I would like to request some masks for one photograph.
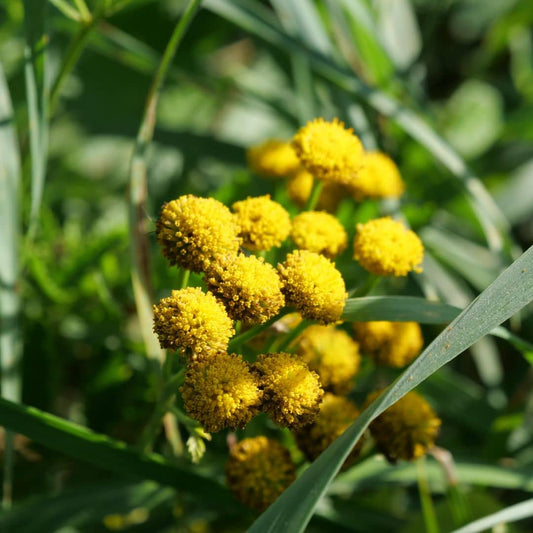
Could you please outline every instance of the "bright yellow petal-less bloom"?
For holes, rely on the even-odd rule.
[[[250,197],[245,200],[234,203],[232,207],[241,229],[239,234],[243,241],[243,246],[249,250],[258,251],[263,250],[267,251],[274,247],[279,247],[288,236],[291,229],[290,215],[281,204],[270,199],[270,195],[256,197]]]
[[[382,276],[404,276],[413,271],[422,272],[421,264],[423,260],[424,250],[422,242],[414,232],[408,229],[400,222],[387,217],[372,220],[364,224],[357,224],[357,232],[354,239],[354,257],[366,270],[375,275]]]
[[[311,325],[297,338],[295,351],[308,365],[310,369],[316,371],[320,377],[322,385],[326,390],[330,390],[338,394],[346,394],[352,387],[352,381],[360,366],[359,346],[344,330],[338,329],[333,326]]]
[[[294,433],[298,447],[305,455],[308,460],[312,461],[318,457],[334,440],[336,440],[359,415],[360,411],[353,402],[342,396],[338,396],[330,393],[326,393],[323,398],[318,415],[312,423],[299,429]],[[361,438],[344,463],[343,468],[347,468],[358,456],[364,441]]]
[[[259,145],[250,147],[247,152],[248,165],[252,171],[260,176],[270,178],[283,178],[288,176],[296,171],[301,164],[290,142],[278,139],[270,139]]]
[[[298,206],[302,208],[305,206],[311,193],[314,179],[312,175],[302,167],[290,177],[287,183],[287,191],[290,199]],[[316,207],[316,209],[334,213],[337,209],[340,203],[349,193],[346,187],[337,183],[329,182],[324,182]]]
[[[371,356],[376,363],[380,365],[395,367],[402,367],[413,361],[420,353],[424,343],[422,332],[419,324],[414,322],[403,322],[371,321],[354,323],[353,327],[356,339],[360,345],[361,351]]]
[[[184,406],[189,415],[200,423],[207,432],[217,432],[225,428],[243,428],[259,410],[261,403],[262,393],[258,386],[257,377],[251,372],[247,363],[243,361],[241,355],[220,353],[205,360],[192,362],[188,365],[185,379],[181,389]]]
[[[426,454],[427,450],[433,446],[441,424],[440,420],[427,401],[420,395],[415,392],[409,392],[374,420],[369,427],[377,447],[386,457],[390,462],[394,463],[398,460],[414,460]],[[367,405],[379,395],[379,391],[370,394],[366,401]]]
[[[358,179],[350,184],[349,188],[355,200],[359,201],[369,198],[397,198],[401,196],[405,190],[405,186],[397,166],[389,156],[381,152],[375,151],[365,153],[364,163],[358,175]]]
[[[296,467],[291,458],[289,451],[276,441],[263,436],[244,439],[231,448],[227,464],[225,468],[226,482],[229,489],[239,501],[259,512],[263,512],[296,478]]]
[[[212,294],[203,292],[200,288],[187,288],[179,290],[173,290],[170,297],[163,298],[158,304],[153,306],[154,316],[154,331],[158,337],[161,347],[175,350],[182,349],[192,359],[201,359],[218,352],[226,350],[229,340],[234,334],[233,324],[224,307]]]
[[[238,235],[240,229],[234,216],[224,204],[212,198],[203,198],[192,195],[185,195],[163,205],[156,227],[157,239],[163,249],[163,254],[169,261],[171,265],[176,265],[197,272],[204,271],[220,254],[237,254],[240,243]]]
[[[279,353],[263,354],[259,355],[257,360],[253,367],[259,377],[260,386],[264,393],[263,404],[262,408],[275,422],[284,427],[296,428],[312,422],[318,412],[319,407],[323,394],[318,375],[309,368],[298,355],[281,352]]]
[[[221,258],[206,272],[205,280],[207,287],[224,305],[230,317],[234,320],[239,320],[248,325],[259,324],[263,323],[278,313],[285,303],[285,298],[281,291],[281,282],[275,269],[260,257],[240,255]]]
[[[292,222],[291,238],[298,248],[307,250],[321,254],[331,259],[343,252],[347,245],[347,235],[343,225],[339,222],[337,218],[330,214],[322,211],[309,211],[298,214]]]
[[[346,129],[343,123],[335,119],[329,122],[321,118],[317,118],[298,130],[293,139],[292,144],[303,166],[314,176],[318,179],[343,184],[349,184],[358,178],[358,173],[363,163],[364,152],[362,144],[358,137],[354,134],[352,129]]]
[[[319,254],[305,250],[298,250],[288,255],[284,263],[277,266],[283,283],[283,290],[288,305],[293,305],[301,314],[303,318],[316,321],[323,324],[333,323],[339,320],[342,314],[347,296],[344,281],[339,271],[335,268],[335,264],[325,257]]]

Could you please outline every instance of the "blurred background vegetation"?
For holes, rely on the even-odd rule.
[[[533,243],[533,4],[528,0],[322,0],[300,4],[317,8],[297,26],[290,2],[206,0],[196,16],[173,63],[160,98],[155,135],[148,154],[148,216],[156,297],[165,296],[177,281],[154,245],[153,224],[161,204],[184,193],[214,196],[225,202],[272,191],[272,184],[252,176],[246,167],[245,148],[271,137],[289,138],[309,118],[338,116],[358,132],[368,148],[380,147],[397,161],[408,189],[400,207],[428,249],[427,275],[435,284],[433,295],[462,307],[486,287],[513,257]],[[12,99],[23,168],[21,286],[23,355],[20,376],[23,402],[133,444],[150,414],[157,391],[138,326],[130,276],[127,192],[130,160],[152,76],[185,2],[176,0],[97,0],[87,3],[95,18],[90,25],[66,17],[77,2],[44,2],[47,62],[45,86],[51,88],[82,29],[87,29],[79,59],[66,79],[50,121],[45,183],[34,235],[27,237],[31,208],[31,176],[28,96],[24,73],[25,15],[23,2],[9,1],[0,4],[0,58]],[[533,489],[533,353],[521,353],[501,340],[483,339],[466,354],[430,378],[421,388],[444,421],[439,444],[453,453],[458,465],[458,479],[472,519],[525,499]],[[18,437],[12,510],[0,516],[15,531],[227,531],[244,529],[251,516],[223,513],[155,482],[128,481]],[[374,460],[361,463],[340,477],[309,528],[314,531],[424,531],[414,470],[410,465],[393,468]],[[509,223],[501,250],[489,249],[459,180],[399,123],[377,110],[366,87],[374,87],[416,113],[448,142],[482,180]],[[436,464],[430,464],[429,475],[443,532],[453,528],[444,481]],[[366,85],[355,94],[324,69],[314,67],[313,53],[341,65]],[[220,478],[226,449],[223,435],[215,437],[199,469]],[[359,210],[348,206],[341,214],[353,236],[354,222],[377,214],[383,206],[371,202]],[[526,311],[515,326],[523,338],[533,341],[533,320]],[[287,46],[268,33],[273,25],[290,38]],[[36,16],[38,3],[26,2],[26,23]],[[531,531],[532,521],[509,527],[509,531]],[[432,295],[423,287],[406,287],[406,293]],[[437,335],[437,328],[425,328],[427,341]],[[297,43],[303,43],[310,53],[300,55]]]

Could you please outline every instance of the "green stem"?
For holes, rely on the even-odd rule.
[[[187,288],[189,283],[190,275],[190,270],[186,269],[185,268],[182,272],[182,274],[180,288],[183,289]]]
[[[423,456],[417,460],[417,472],[419,492],[425,526],[426,533],[439,533],[439,528],[432,499],[425,466],[425,457]]]
[[[306,211],[310,211],[314,210],[317,204],[321,194],[323,186],[323,180],[314,179],[312,189],[305,208]]]
[[[299,324],[287,333],[282,340],[282,341],[277,347],[277,351],[285,351],[289,348],[292,343],[310,324],[310,322],[306,320],[302,320]]]
[[[366,296],[372,292],[377,285],[378,285],[382,278],[373,274],[369,273],[365,281],[359,286],[353,290],[349,291],[349,297],[352,298],[358,297],[362,297]]]

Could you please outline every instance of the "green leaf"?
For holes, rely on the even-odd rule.
[[[318,502],[325,492],[350,452],[372,420],[440,368],[533,300],[533,246],[507,269],[452,322],[423,352],[389,388],[374,401],[346,431],[323,453],[317,459],[253,525],[249,532],[256,533],[289,531],[297,533],[304,530],[311,517]]]

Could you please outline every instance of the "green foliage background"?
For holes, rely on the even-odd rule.
[[[0,406],[0,423],[33,439],[31,444],[15,437],[15,460],[6,434],[4,471],[13,470],[13,508],[0,513],[0,523],[14,531],[108,531],[110,515],[126,516],[138,507],[149,511],[138,523],[118,522],[127,531],[242,531],[256,518],[238,506],[220,486],[226,452],[225,436],[215,435],[201,464],[193,467],[186,461],[147,456],[142,469],[134,452],[121,454],[122,442],[134,445],[151,412],[158,389],[140,330],[131,283],[127,194],[130,162],[149,87],[168,40],[187,3],[178,1],[96,0],[87,3],[91,15],[79,10],[84,2],[55,0],[48,2],[4,2],[0,7],[1,109],[0,140],[2,292],[2,396],[41,410],[25,412],[7,404]],[[145,212],[155,298],[163,297],[178,282],[155,246],[153,227],[161,203],[184,193],[213,196],[225,202],[271,191],[272,184],[252,176],[246,167],[245,148],[270,137],[290,137],[301,124],[316,116],[339,117],[359,133],[367,148],[379,147],[397,160],[408,188],[400,208],[428,249],[424,275],[403,284],[391,282],[382,287],[383,293],[425,297],[463,309],[533,242],[533,5],[526,0],[446,0],[339,0],[307,1],[204,0],[185,35],[160,95],[154,137],[144,159],[148,170]],[[439,445],[451,451],[457,464],[458,488],[451,490],[436,462],[428,461],[427,474],[442,532],[529,498],[533,487],[532,369],[533,320],[530,305],[505,325],[524,340],[487,337],[419,385],[444,421]],[[390,466],[370,455],[335,480],[314,512],[308,531],[425,531],[414,466]],[[524,303],[506,301],[505,291],[519,285],[508,277],[486,306],[503,320],[528,303],[531,282],[523,289]],[[384,206],[369,202],[363,207],[343,206],[339,216],[353,236],[355,222],[377,215]],[[107,442],[55,419],[42,418],[42,410],[115,439]],[[356,399],[362,399],[374,376],[367,374],[355,390]],[[427,342],[440,333],[434,321],[424,320]],[[420,302],[409,309],[387,305],[388,312],[423,313]],[[532,519],[510,526],[511,531],[529,531]],[[359,272],[353,269],[345,276],[348,287],[356,285]],[[9,359],[21,347],[20,365]],[[161,437],[156,451],[169,452]],[[530,253],[523,268],[533,270]]]

